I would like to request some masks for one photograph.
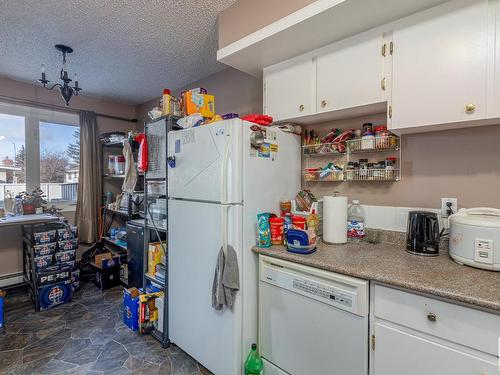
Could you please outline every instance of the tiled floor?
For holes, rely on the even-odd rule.
[[[122,323],[122,288],[117,288],[101,293],[91,284],[83,284],[82,289],[75,294],[71,303],[42,312],[35,312],[33,305],[25,293],[9,294],[6,299],[6,331],[0,335],[0,373],[16,375],[26,374],[63,375],[121,375],[132,374],[155,375],[204,375],[210,373],[181,350],[173,345],[167,349],[163,349],[159,343],[148,335],[142,336],[132,331]]]

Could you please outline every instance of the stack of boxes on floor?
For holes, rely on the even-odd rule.
[[[133,330],[139,330],[140,334],[150,333],[155,330],[161,333],[163,332],[164,289],[165,285],[166,267],[166,257],[160,242],[153,242],[149,244],[148,253],[148,281],[149,285],[145,285],[144,288],[130,288],[124,290],[124,306],[123,323]]]
[[[76,251],[78,247],[77,227],[61,222],[44,224],[28,225],[23,226],[24,271],[28,282],[30,295],[34,302],[36,310],[41,311],[71,301],[72,292],[79,288],[80,273],[76,260]]]

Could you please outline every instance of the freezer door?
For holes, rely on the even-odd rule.
[[[169,198],[217,202],[222,202],[222,173],[224,162],[227,169],[227,174],[225,178],[228,193],[226,203],[241,203],[242,199],[241,177],[242,163],[241,158],[242,126],[243,122],[237,118],[195,128],[171,132],[168,134],[169,150],[169,159],[175,158],[175,167],[171,162],[168,173],[169,183]],[[229,150],[226,162],[224,159],[226,146]]]
[[[241,326],[242,318],[241,307],[242,301],[241,297],[242,291],[237,292],[234,309],[214,310],[211,305],[212,285],[217,257],[221,244],[221,220],[222,206],[218,204],[173,200],[169,200],[169,329],[170,340],[185,351],[213,373],[219,375],[232,375],[241,374],[242,367],[241,346]],[[228,242],[236,250],[239,262],[241,287],[241,206],[230,206],[229,211],[229,237]]]

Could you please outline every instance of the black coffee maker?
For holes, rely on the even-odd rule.
[[[408,252],[418,255],[431,256],[435,256],[439,255],[439,242],[440,238],[438,218],[436,213],[424,211],[411,211],[408,216],[407,237],[407,241],[406,248]]]

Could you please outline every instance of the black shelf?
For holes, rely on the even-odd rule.
[[[168,322],[169,318],[168,313],[168,267],[166,270],[165,281],[161,282],[152,275],[148,273],[148,251],[150,239],[156,232],[163,235],[167,234],[168,225],[165,227],[156,225],[156,227],[151,223],[152,219],[147,202],[149,194],[147,181],[165,181],[165,191],[168,192],[168,174],[167,172],[168,148],[167,136],[170,131],[181,129],[176,123],[179,118],[172,116],[164,116],[154,120],[144,123],[144,131],[149,140],[151,138],[155,140],[154,151],[150,150],[150,154],[153,152],[158,155],[158,162],[153,171],[149,170],[145,175],[144,182],[144,197],[145,207],[144,220],[133,220],[135,224],[141,225],[145,228],[144,235],[144,284],[153,282],[157,285],[161,285],[164,293],[163,314],[159,319],[163,319],[163,333],[155,329],[150,334],[161,343],[163,347],[168,347],[170,344],[168,328]],[[164,193],[161,197],[167,200],[165,215],[168,223],[168,198]],[[165,259],[165,263],[168,265],[168,250],[166,250]],[[159,198],[159,194],[151,194],[152,197]],[[167,249],[167,242],[165,239],[164,248]]]

